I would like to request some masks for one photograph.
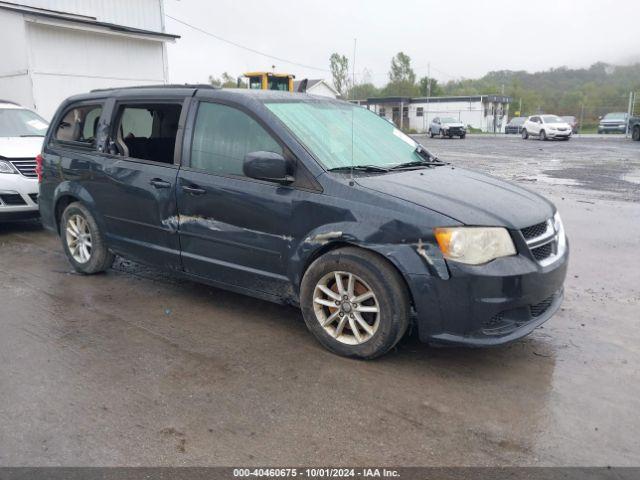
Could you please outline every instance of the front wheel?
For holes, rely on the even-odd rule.
[[[329,350],[343,356],[364,359],[376,358],[392,349],[406,332],[409,322],[410,303],[406,285],[399,274],[386,260],[371,252],[353,247],[348,247],[332,251],[315,260],[305,273],[301,286],[301,307],[306,325],[321,344]]]
[[[529,135],[526,129],[523,129],[521,133],[522,138],[526,140],[527,138],[528,140]]]
[[[460,134],[460,139],[465,139],[466,135],[467,134],[462,134],[461,136]]]
[[[60,223],[60,236],[66,256],[73,267],[77,272],[85,274],[93,274],[105,271],[113,264],[114,256],[106,247],[103,236],[94,218],[87,208],[79,202],[74,202],[67,206],[62,215]]]
[[[632,139],[635,141],[640,141],[640,126],[637,126],[633,128]]]
[[[434,138],[434,135],[432,130],[430,128],[429,130],[429,134],[430,138]]]
[[[546,141],[547,139],[546,132],[543,130],[541,130],[539,135],[539,139],[543,141]]]

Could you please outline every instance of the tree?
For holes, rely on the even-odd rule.
[[[381,93],[386,96],[401,96],[414,97],[419,95],[420,91],[416,81],[416,75],[411,66],[411,61],[410,57],[402,52],[400,52],[391,59],[391,67],[389,73],[389,82]]]
[[[343,98],[346,97],[349,87],[349,69],[348,60],[346,56],[335,53],[334,52],[330,57],[330,69],[334,86],[339,93]]]
[[[237,79],[226,72],[224,72],[221,79],[210,75],[209,78],[209,83],[214,86],[220,88],[246,88],[246,81],[240,80],[239,84]]]
[[[434,97],[443,95],[443,89],[435,78],[424,77],[419,80],[419,86],[420,96],[427,97],[427,96]],[[429,90],[429,81],[432,87]]]
[[[365,83],[361,83],[354,86],[349,92],[349,97],[358,100],[362,100],[379,96],[380,92],[378,88],[370,82]]]
[[[399,84],[403,83],[410,84],[415,84],[416,79],[416,75],[411,66],[411,61],[410,57],[402,52],[399,52],[391,61],[391,67],[389,74],[390,83],[394,83]]]

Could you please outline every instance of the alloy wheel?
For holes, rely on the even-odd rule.
[[[352,273],[343,271],[335,271],[327,274],[320,279],[316,285],[313,296],[313,306],[316,318],[320,324],[329,335],[341,343],[349,345],[358,345],[366,342],[377,332],[380,322],[380,307],[376,295],[369,285],[358,276]]]
[[[83,216],[75,214],[68,218],[65,230],[67,246],[71,255],[75,261],[82,264],[86,263],[90,260],[92,251],[92,237],[88,222]]]

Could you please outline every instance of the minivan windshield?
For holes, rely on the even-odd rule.
[[[27,137],[29,136],[44,137],[48,127],[48,123],[42,118],[35,113],[29,110],[16,108],[2,108],[0,111],[0,137]]]
[[[451,117],[445,117],[441,118],[441,123],[458,123],[456,122],[458,121]]]
[[[347,103],[329,101],[268,102],[265,106],[282,121],[327,170],[363,165],[388,168],[411,162],[425,161],[419,153],[419,144],[387,121],[365,108]]]
[[[509,122],[509,124],[514,125],[521,125],[525,123],[526,117],[513,117]]]

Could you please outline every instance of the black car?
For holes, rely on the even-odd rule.
[[[167,269],[191,279],[276,302],[300,306],[308,328],[325,347],[341,355],[370,359],[391,350],[414,322],[423,341],[481,346],[502,344],[524,336],[551,317],[561,304],[569,251],[562,223],[553,204],[535,193],[509,183],[445,163],[371,111],[345,102],[285,92],[166,86],[96,91],[68,99],[60,106],[50,126],[38,164],[42,223],[59,234],[70,264],[80,273],[91,274],[108,270],[116,254]]]
[[[520,135],[525,121],[526,121],[527,117],[514,117],[509,121],[505,127],[505,134],[515,134]]]

